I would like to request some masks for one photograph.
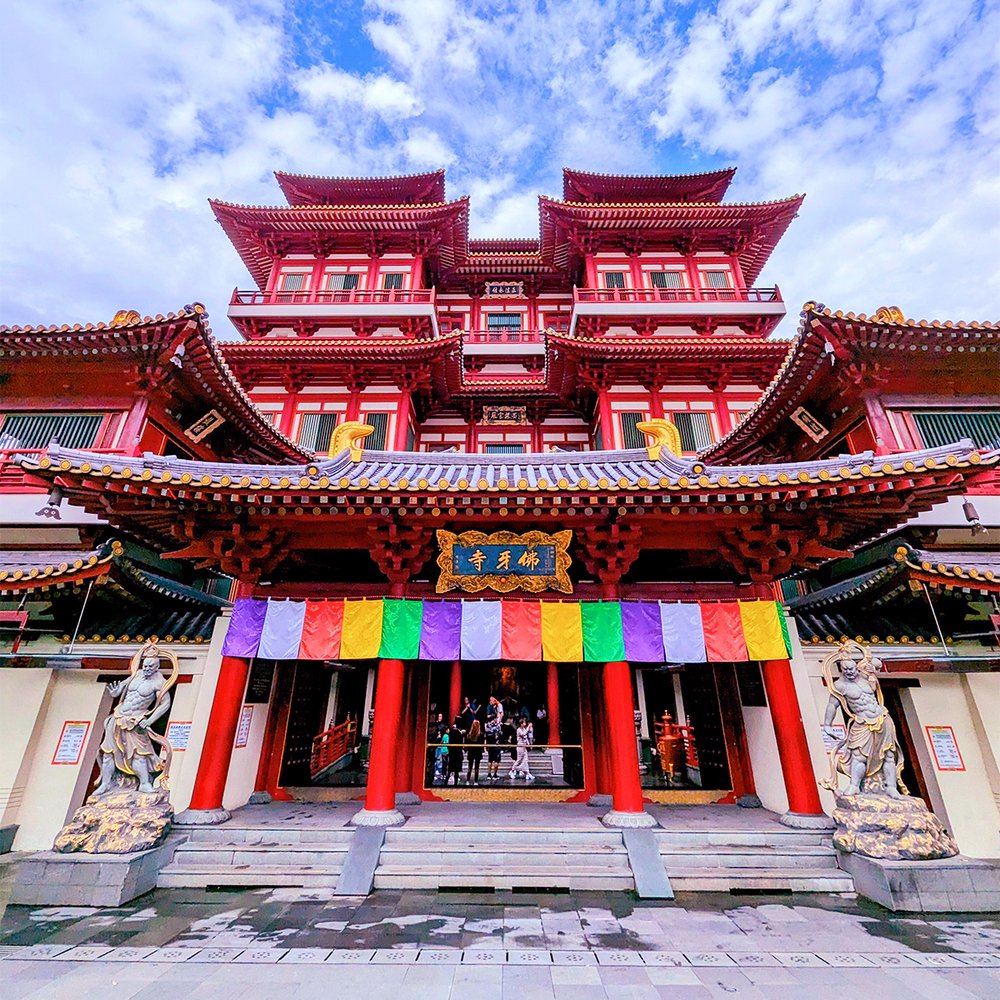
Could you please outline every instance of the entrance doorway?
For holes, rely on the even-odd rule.
[[[424,751],[424,788],[448,798],[456,788],[464,790],[463,798],[491,798],[490,789],[504,789],[503,798],[510,799],[522,793],[526,799],[537,798],[544,790],[582,790],[584,783],[580,703],[580,667],[575,665],[494,661],[463,664],[430,664]],[[518,727],[523,718],[530,724],[530,744],[525,755],[518,759]],[[501,704],[502,714],[489,704],[491,695]],[[522,730],[521,740],[529,739]]]

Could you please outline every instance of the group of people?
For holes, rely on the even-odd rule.
[[[476,699],[464,698],[461,710],[448,726],[443,713],[432,714],[427,742],[433,746],[433,784],[461,784],[463,765],[467,768],[465,778],[466,785],[480,785],[480,772],[483,755],[487,756],[487,771],[483,778],[484,782],[494,783],[501,779],[501,762],[505,749],[514,760],[507,775],[512,781],[522,777],[528,784],[536,779],[530,772],[528,750],[535,742],[535,732],[528,709],[524,707],[517,713],[508,711],[497,697],[491,695],[484,712]],[[540,718],[544,718],[544,709],[540,709]]]

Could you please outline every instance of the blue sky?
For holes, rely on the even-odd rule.
[[[208,305],[218,336],[232,335],[224,313],[232,289],[251,281],[207,208],[208,196],[258,205],[281,201],[272,170],[345,175],[407,173],[446,166],[449,197],[470,194],[474,235],[537,235],[537,194],[559,194],[562,165],[611,173],[695,172],[735,163],[739,170],[729,198],[755,202],[806,192],[806,203],[760,280],[780,285],[793,315],[808,298],[858,312],[896,303],[912,318],[1000,320],[1000,4],[968,0],[723,0],[717,3],[560,0],[544,3],[379,0],[337,3],[266,0],[87,0],[6,4],[0,24],[6,42],[0,173],[0,323],[100,322],[124,307],[157,314],[198,299]]]

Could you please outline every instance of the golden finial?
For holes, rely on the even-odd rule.
[[[666,448],[669,453],[680,456],[682,449],[680,435],[676,425],[670,421],[660,418],[655,418],[635,425],[637,429],[649,438],[647,452],[650,460],[655,461],[659,459],[662,448]]]
[[[123,309],[116,312],[109,326],[113,328],[132,325],[140,322],[141,318],[140,314],[134,310],[125,310]]]
[[[876,323],[887,323],[900,324],[905,323],[905,316],[899,307],[895,306],[885,306],[878,308],[871,320]]]
[[[363,451],[363,440],[373,433],[376,428],[359,422],[352,421],[342,423],[336,426],[332,432],[328,451],[331,456],[338,454],[346,448],[350,449],[351,459],[355,462],[360,461]]]

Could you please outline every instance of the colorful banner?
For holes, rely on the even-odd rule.
[[[787,658],[791,651],[783,610],[777,602],[535,601],[423,600],[377,599],[365,600],[300,601],[269,599],[237,599],[223,647],[224,656],[276,659],[389,659],[445,661],[513,660],[517,661],[677,663],[730,662]]]

